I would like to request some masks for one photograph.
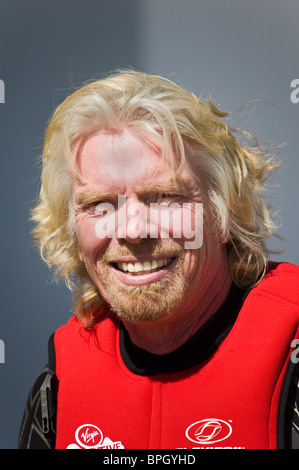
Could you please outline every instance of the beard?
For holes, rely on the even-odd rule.
[[[176,242],[169,240],[161,240],[154,243],[148,242],[138,245],[123,244],[116,248],[107,250],[100,261],[101,281],[105,291],[105,299],[111,309],[120,319],[134,323],[144,321],[156,321],[170,314],[177,307],[181,300],[186,286],[186,281],[183,273],[183,269],[185,250]],[[124,284],[114,276],[108,263],[120,256],[149,256],[165,255],[169,258],[169,254],[176,258],[174,266],[158,281],[142,285],[134,286]]]

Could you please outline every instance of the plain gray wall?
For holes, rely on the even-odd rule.
[[[248,100],[261,99],[270,101],[272,106],[262,102],[251,105],[230,122],[235,126],[240,126],[273,144],[285,144],[278,152],[284,165],[274,180],[275,187],[270,194],[274,207],[280,210],[281,234],[286,238],[285,253],[274,258],[299,263],[297,244],[299,192],[297,182],[299,172],[298,143],[299,105],[291,102],[291,81],[299,77],[299,54],[298,45],[299,5],[297,0],[140,0],[0,0],[0,78],[5,84],[5,103],[0,103],[1,207],[1,298],[0,337],[5,343],[5,363],[0,365],[0,448],[16,448],[21,419],[29,390],[36,375],[47,361],[47,341],[51,333],[71,316],[71,302],[69,293],[65,287],[52,282],[50,273],[40,260],[32,242],[29,212],[39,189],[39,166],[36,160],[41,152],[46,122],[53,109],[75,88],[83,81],[100,77],[116,68],[131,67],[147,72],[167,76],[206,99],[211,92],[216,105],[232,112]]]

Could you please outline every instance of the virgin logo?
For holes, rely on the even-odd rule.
[[[103,439],[103,435],[101,430],[97,427],[93,425],[89,424],[86,424],[81,426],[76,430],[75,437],[78,444],[85,448],[97,448],[101,443]]]
[[[186,437],[191,441],[197,444],[211,444],[222,441],[226,439],[230,436],[232,432],[232,428],[230,424],[225,421],[218,419],[203,419],[205,420],[198,421],[190,425],[186,430]]]

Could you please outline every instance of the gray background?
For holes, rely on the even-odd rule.
[[[278,151],[284,165],[275,178],[271,198],[274,207],[280,211],[281,233],[286,239],[285,253],[275,258],[299,263],[297,243],[299,192],[297,182],[299,171],[298,146],[299,103],[294,105],[290,99],[292,79],[299,78],[299,51],[298,46],[299,0],[93,0],[0,0],[0,77],[5,83],[5,103],[0,104],[1,209],[1,298],[0,337],[5,343],[5,363],[0,365],[0,448],[16,448],[21,418],[29,390],[36,375],[46,362],[48,337],[54,330],[68,319],[71,313],[70,294],[64,286],[53,283],[49,271],[41,262],[32,242],[29,212],[39,188],[39,168],[37,158],[41,151],[45,125],[50,114],[69,92],[87,79],[100,77],[116,68],[129,67],[171,78],[205,99],[211,92],[217,105],[232,112],[251,98],[269,100],[273,107],[263,102],[250,106],[231,122],[242,127],[268,142],[285,145]]]

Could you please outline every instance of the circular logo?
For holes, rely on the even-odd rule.
[[[90,449],[99,447],[103,439],[103,434],[101,430],[97,427],[91,424],[85,424],[76,429],[75,438],[78,444],[83,447],[87,449]]]
[[[206,419],[199,421],[192,424],[186,429],[186,437],[191,441],[197,444],[211,444],[222,441],[226,439],[230,436],[232,432],[232,428],[230,424],[225,421],[218,419]]]

